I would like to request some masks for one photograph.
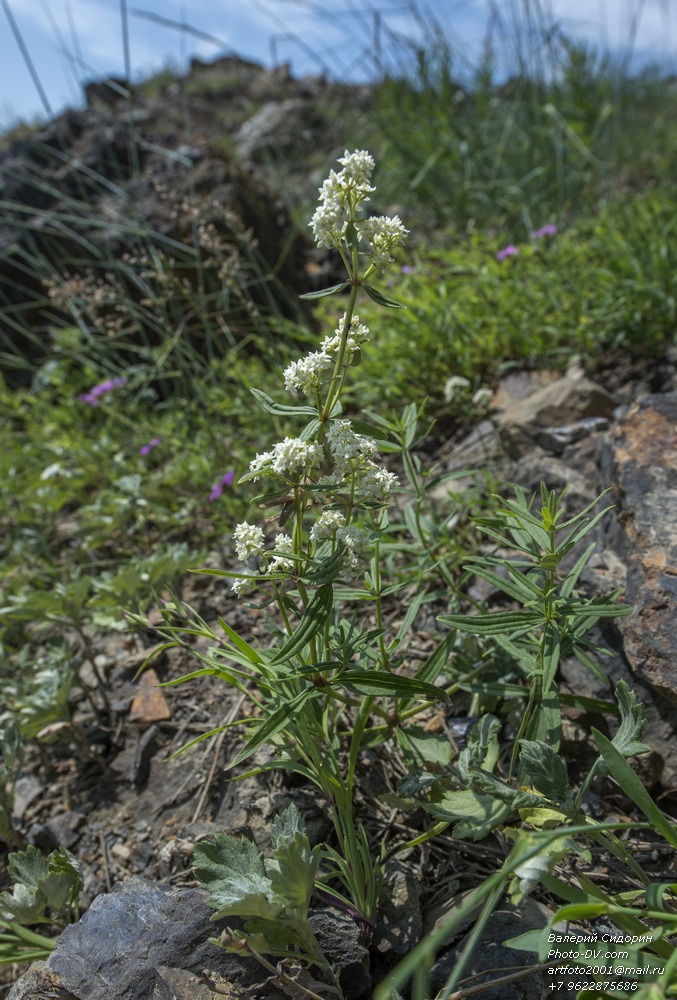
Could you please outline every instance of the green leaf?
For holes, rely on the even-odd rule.
[[[362,286],[373,301],[380,305],[390,308],[402,309],[408,307],[394,300],[387,297],[375,288],[365,283]]]
[[[659,910],[670,914],[674,917],[675,912],[674,907],[675,899],[677,896],[677,883],[671,882],[664,883],[655,883],[646,887],[644,892],[647,906],[650,910],[658,911]],[[672,898],[666,899],[669,893]]]
[[[42,889],[47,899],[47,906],[66,919],[70,918],[70,911],[76,905],[84,883],[79,862],[71,853],[61,846],[48,856],[48,874],[41,884]]]
[[[564,761],[549,744],[539,741],[532,741],[521,739],[520,744],[520,764],[524,774],[525,783],[532,785],[551,803],[555,805],[561,805],[568,799],[571,793],[566,765]]]
[[[269,741],[286,726],[291,718],[300,711],[308,700],[317,695],[318,691],[313,687],[309,687],[294,698],[282,705],[257,727],[255,733],[227,766],[228,770],[239,764],[257,750],[260,746]]]
[[[71,911],[76,904],[83,884],[79,864],[73,855],[62,846],[45,858],[34,845],[29,845],[24,852],[16,852],[9,856],[8,871],[13,883],[12,892],[0,892],[0,920],[30,924],[49,921],[48,909],[62,922],[70,919]]]
[[[300,911],[305,919],[314,887],[315,880],[319,867],[320,846],[311,850],[303,821],[297,808],[293,804],[273,821],[272,836],[274,859],[264,861],[265,869],[276,897],[283,899],[286,905]]]
[[[320,290],[302,294],[299,297],[303,300],[310,300],[322,298],[342,291],[348,287],[349,282],[343,282],[333,286]]]
[[[536,584],[527,577],[519,572],[506,561],[501,561],[501,565],[505,566],[513,579],[508,580],[496,573],[482,566],[475,566],[472,562],[466,568],[471,570],[477,575],[521,603],[524,604],[535,599],[543,601],[543,592]]]
[[[337,682],[344,686],[368,695],[398,697],[409,697],[419,695],[426,695],[438,700],[449,700],[445,690],[416,679],[396,674],[381,674],[371,670],[355,670],[343,671],[337,678]]]
[[[481,840],[509,817],[512,811],[511,806],[496,799],[490,795],[484,795],[468,790],[447,792],[439,802],[422,804],[425,810],[438,819],[449,821],[456,824],[452,835],[454,839],[464,839]]]
[[[314,559],[304,573],[304,581],[314,585],[318,585],[332,583],[340,573],[343,554],[343,547],[338,545],[335,553],[321,559]]]
[[[273,892],[270,880],[266,874],[263,858],[255,844],[251,841],[226,834],[216,834],[213,842],[199,842],[193,847],[195,876],[208,893],[210,905],[217,911],[211,919],[216,920],[229,914],[243,917],[256,916],[274,919],[283,911],[283,904],[273,901]]]
[[[555,682],[555,677],[559,663],[560,657],[560,632],[556,622],[551,621],[546,624],[543,639],[544,646],[543,653],[543,668],[542,689],[544,694],[549,693],[554,686]]]
[[[316,417],[317,413],[316,408],[306,405],[296,405],[278,404],[273,401],[271,397],[261,390],[252,387],[250,390],[260,407],[266,412],[278,415],[294,416],[297,415],[310,415]]]
[[[437,620],[443,623],[467,632],[478,635],[494,635],[528,630],[535,627],[543,622],[543,615],[539,613],[516,610],[483,615],[446,615],[438,616]]]
[[[255,666],[260,666],[264,663],[259,653],[236,632],[221,616],[216,616],[221,628],[236,647],[243,655],[248,662]]]
[[[574,839],[563,833],[562,837],[547,842],[538,853],[530,853],[526,860],[516,865],[514,869],[514,878],[509,887],[510,902],[515,906],[519,905],[530,893],[544,875],[550,874],[555,865],[564,857],[571,852],[576,850]],[[537,847],[540,838],[538,834],[531,833],[524,831],[519,831],[518,835],[519,841],[527,849],[532,846]]]
[[[592,733],[608,771],[621,787],[627,796],[633,801],[670,845],[677,848],[677,826],[669,821],[654,802],[638,777],[632,769],[621,752],[602,734],[593,727]]]
[[[643,731],[645,723],[645,711],[634,692],[622,678],[616,685],[615,692],[620,707],[621,721],[618,729],[612,740],[613,746],[625,757],[636,756],[650,751],[651,747],[638,741]]]
[[[324,625],[331,611],[333,603],[332,583],[327,583],[320,586],[309,602],[294,632],[277,652],[270,662],[272,666],[289,659],[300,652]]]
[[[451,763],[452,755],[452,746],[448,738],[440,734],[430,733],[420,726],[410,725],[405,730],[397,728],[395,732],[397,742],[403,752],[404,757],[410,769],[422,769],[427,765],[431,764],[437,767],[445,767]]]

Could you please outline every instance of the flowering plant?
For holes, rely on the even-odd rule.
[[[389,737],[402,721],[446,693],[434,684],[447,658],[440,655],[407,675],[398,672],[408,631],[427,589],[420,586],[410,614],[394,636],[387,635],[382,603],[411,580],[384,581],[384,552],[393,547],[387,504],[394,491],[401,491],[398,476],[381,462],[381,452],[399,453],[415,499],[411,526],[423,541],[420,507],[424,491],[420,463],[410,450],[416,438],[417,408],[409,405],[399,422],[372,415],[372,425],[347,417],[340,400],[349,369],[357,364],[370,335],[355,309],[361,289],[382,306],[400,308],[369,283],[393,262],[392,254],[408,234],[398,217],[367,217],[363,209],[373,188],[370,182],[375,161],[364,150],[345,154],[320,189],[320,204],[310,223],[318,246],[337,250],[346,266],[347,281],[304,297],[313,298],[348,291],[347,302],[334,331],[323,338],[319,349],[288,365],[281,381],[294,400],[280,405],[258,388],[251,391],[265,413],[304,421],[304,426],[255,457],[240,482],[260,483],[264,491],[255,499],[261,509],[278,509],[276,530],[247,520],[236,525],[232,538],[241,569],[199,571],[231,578],[234,594],[259,601],[251,607],[277,609],[276,641],[272,648],[256,649],[221,618],[224,639],[194,614],[188,628],[171,620],[176,608],[166,608],[164,633],[173,641],[184,631],[205,636],[217,644],[206,654],[196,653],[206,666],[189,676],[215,673],[243,692],[256,707],[255,717],[239,721],[249,728],[248,740],[229,765],[239,764],[268,742],[277,752],[261,769],[281,768],[304,776],[320,788],[331,810],[337,846],[324,845],[317,883],[321,895],[352,915],[368,937],[371,933],[386,859],[385,846],[374,848],[355,814],[355,781],[361,750],[367,738],[372,748]]]

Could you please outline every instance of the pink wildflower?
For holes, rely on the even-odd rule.
[[[496,254],[496,258],[498,261],[502,261],[510,257],[519,255],[520,251],[516,246],[512,245],[508,245],[502,249]]]
[[[144,445],[139,449],[139,453],[144,456],[150,453],[151,450],[161,443],[161,437],[154,437],[151,441]]]
[[[128,379],[125,377],[115,377],[96,385],[86,393],[79,396],[79,399],[91,406],[97,406],[100,397],[107,393],[123,386],[127,383]]]
[[[549,236],[555,236],[558,232],[558,227],[554,224],[547,224],[532,233],[532,238],[541,238]]]
[[[218,499],[222,494],[225,487],[232,487],[235,476],[235,471],[229,471],[224,475],[220,481],[213,486],[208,499],[213,502]]]

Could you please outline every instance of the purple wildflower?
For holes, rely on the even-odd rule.
[[[532,233],[532,237],[537,239],[556,235],[558,232],[558,227],[554,224],[547,224]]]
[[[79,399],[91,406],[97,406],[100,397],[107,393],[123,386],[127,383],[128,379],[125,377],[115,377],[96,385],[86,393],[79,396]]]
[[[218,483],[213,486],[209,498],[212,502],[218,499],[222,494],[225,487],[232,487],[235,476],[235,471],[228,471],[221,479]]]
[[[401,273],[405,274],[409,274],[413,273],[414,268],[410,265],[406,264],[401,266]]]
[[[496,254],[496,258],[498,261],[502,261],[510,257],[519,255],[520,251],[516,246],[512,245],[508,245],[502,249]]]
[[[144,455],[144,456],[149,454],[151,450],[161,443],[161,437],[154,437],[151,441],[144,445],[139,449],[139,454]]]

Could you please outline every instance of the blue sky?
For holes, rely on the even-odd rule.
[[[193,54],[207,60],[229,51],[270,65],[274,60],[291,62],[294,74],[327,70],[332,76],[357,78],[374,72],[374,41],[379,34],[385,48],[392,33],[402,39],[414,40],[421,31],[410,2],[394,0],[0,0],[0,127],[44,113],[40,87],[54,113],[81,102],[81,81],[101,75],[124,73],[124,54],[121,7],[126,5],[131,67],[135,78],[170,63],[180,69]],[[634,65],[657,61],[674,72],[677,65],[677,0],[418,0],[418,9],[433,16],[470,59],[481,50],[492,10],[499,10],[506,23],[515,23],[512,14],[529,7],[556,18],[565,32],[619,55],[633,42]],[[8,11],[22,37],[41,83],[36,88],[12,29]],[[154,16],[189,25],[202,36],[153,20]]]

